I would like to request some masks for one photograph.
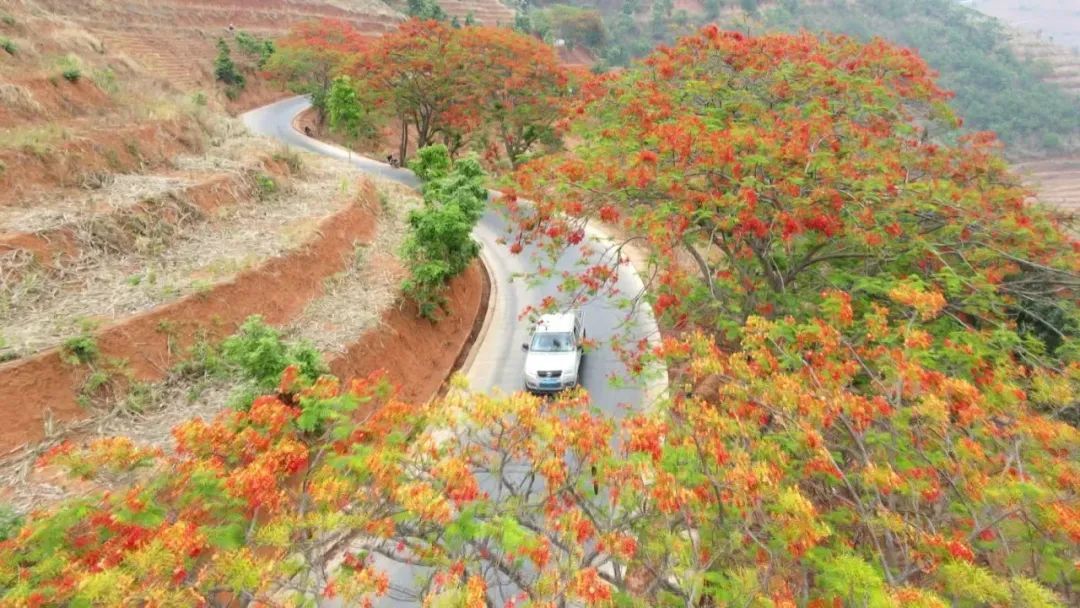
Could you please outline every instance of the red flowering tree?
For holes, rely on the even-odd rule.
[[[567,70],[561,66],[555,49],[537,39],[506,28],[480,27],[466,27],[457,31],[463,50],[470,59],[465,92],[471,94],[464,106],[480,113],[483,128],[500,144],[507,160],[514,167],[539,144],[556,144],[559,140],[556,123],[564,114],[570,94],[571,79]]]
[[[404,159],[410,130],[417,136],[417,150],[433,143],[445,143],[452,155],[470,143],[478,133],[494,136],[502,146],[509,161],[514,162],[539,142],[554,140],[554,122],[560,117],[569,94],[567,73],[558,63],[553,49],[532,38],[507,29],[469,26],[455,29],[442,22],[413,20],[403,23],[397,30],[379,38],[366,52],[359,55],[351,70],[358,86],[374,94],[377,103],[400,121],[402,137],[399,153]]]
[[[1075,599],[1080,535],[1080,432],[1066,424],[1031,412],[1027,400],[1056,399],[1069,384],[1049,377],[1040,393],[1027,397],[1014,376],[981,386],[932,371],[919,362],[933,354],[910,320],[941,310],[855,313],[842,293],[826,295],[831,312],[817,324],[751,320],[738,353],[722,353],[704,335],[665,343],[657,352],[708,380],[695,394],[615,421],[593,412],[580,391],[545,401],[525,394],[496,398],[459,392],[425,407],[401,403],[377,377],[341,389],[333,378],[306,385],[290,367],[277,394],[256,399],[247,411],[225,413],[213,422],[192,421],[176,427],[177,455],[165,456],[122,439],[99,440],[84,448],[63,447],[46,458],[85,478],[133,471],[124,491],[77,500],[33,516],[13,538],[0,544],[0,597],[5,605],[233,605],[302,606],[333,597],[358,606],[387,591],[392,564],[427,567],[406,591],[430,605],[488,606],[509,595],[521,606],[908,605],[1064,606]],[[872,398],[861,386],[876,382],[895,389]]]
[[[945,144],[955,120],[947,109],[948,94],[938,88],[924,62],[912,52],[877,41],[865,44],[847,38],[780,35],[751,38],[710,28],[650,55],[641,66],[591,84],[576,111],[575,139],[581,143],[570,153],[537,161],[518,172],[518,185],[538,204],[512,208],[521,223],[520,236],[561,251],[588,218],[600,218],[648,247],[657,270],[652,293],[655,311],[671,324],[696,327],[733,338],[749,315],[815,314],[822,289],[838,288],[881,303],[901,279],[942,293],[947,302],[941,326],[1037,334],[1053,350],[1076,331],[1074,293],[1079,262],[1070,240],[1047,211],[1024,202],[1029,194],[998,157],[992,135],[982,134]],[[1035,360],[1043,353],[1027,349]]]
[[[343,71],[356,56],[367,48],[370,38],[361,35],[349,22],[328,18],[298,23],[292,28],[289,34],[277,41],[275,52],[270,57],[264,67],[269,76],[295,92],[311,95],[313,106],[318,110],[320,123],[325,120],[326,114],[325,102],[334,78]]]

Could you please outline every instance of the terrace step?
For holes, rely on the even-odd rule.
[[[95,267],[83,270],[67,284],[52,285],[57,291],[33,305],[17,305],[1,324],[16,342],[39,349],[36,353],[0,365],[0,414],[7,423],[0,431],[0,451],[7,451],[21,441],[41,439],[47,422],[80,419],[89,413],[78,403],[94,367],[69,362],[59,345],[65,336],[56,327],[89,319],[99,320],[101,328],[87,334],[99,352],[96,369],[117,369],[121,381],[158,379],[198,337],[215,340],[231,333],[249,314],[262,314],[270,324],[283,324],[303,310],[310,298],[321,295],[327,278],[346,268],[357,244],[370,241],[374,234],[380,201],[369,181],[354,182],[355,174],[345,164],[321,159],[306,159],[307,180],[276,200],[236,209],[170,249],[155,255],[110,256]],[[355,184],[343,191],[342,184]]]

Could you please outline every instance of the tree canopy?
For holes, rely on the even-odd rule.
[[[295,92],[311,95],[313,106],[318,110],[320,121],[326,119],[326,99],[335,77],[341,74],[357,55],[367,48],[370,40],[361,34],[351,25],[345,21],[327,18],[322,20],[301,22],[293,27],[288,35],[278,41],[274,52],[265,62],[263,67],[272,78],[284,84]]]
[[[502,28],[471,26],[455,28],[441,22],[413,20],[403,23],[397,30],[379,38],[368,50],[358,56],[351,70],[358,86],[370,91],[379,107],[400,121],[404,138],[410,131],[416,134],[418,149],[434,143],[443,143],[453,155],[471,143],[487,152],[486,143],[498,144],[509,162],[515,163],[539,144],[554,142],[554,122],[560,116],[569,94],[569,75],[559,63],[552,48],[533,38]],[[406,143],[403,139],[400,155],[404,158]]]

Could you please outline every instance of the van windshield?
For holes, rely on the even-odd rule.
[[[571,352],[576,349],[572,333],[535,333],[530,346],[530,351],[539,352]]]

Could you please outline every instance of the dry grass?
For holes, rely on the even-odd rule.
[[[9,343],[22,353],[32,352],[58,344],[73,334],[85,320],[107,320],[123,318],[211,286],[266,259],[283,253],[312,237],[316,226],[312,219],[327,216],[341,206],[352,177],[349,167],[328,161],[307,159],[309,179],[295,186],[295,192],[282,192],[263,201],[226,209],[216,218],[179,231],[151,223],[127,227],[142,231],[136,235],[137,251],[117,252],[114,241],[101,235],[117,235],[91,223],[83,225],[80,235],[85,244],[83,255],[60,269],[33,290],[0,290],[0,301],[9,301],[6,310],[0,310],[0,324]]]
[[[0,105],[5,105],[19,109],[36,115],[42,113],[43,110],[41,106],[35,99],[30,91],[24,87],[10,82],[0,82]]]
[[[88,217],[106,215],[146,200],[167,196],[197,182],[196,178],[183,176],[121,174],[100,175],[99,187],[87,192],[67,196],[57,200],[54,196],[40,195],[33,199],[23,201],[23,206],[0,207],[0,226],[4,231],[23,232],[40,232],[85,222]]]
[[[5,499],[16,512],[23,513],[87,492],[86,486],[73,486],[57,478],[33,473],[33,463],[48,448],[67,438],[124,435],[141,444],[157,446],[168,452],[175,446],[171,431],[178,423],[197,417],[209,420],[226,408],[231,396],[242,383],[235,380],[173,374],[166,380],[145,387],[147,398],[141,401],[138,410],[131,409],[130,403],[120,402],[110,411],[87,421],[61,428],[50,428],[49,438],[39,444],[27,446],[0,459],[0,488],[4,488]],[[394,304],[401,275],[395,256],[405,235],[408,210],[420,204],[420,198],[409,189],[391,182],[375,181],[384,206],[376,236],[370,245],[362,250],[348,270],[335,277],[324,296],[312,302],[302,315],[287,328],[288,338],[310,340],[326,352],[333,352],[354,341],[377,324],[381,314]],[[322,178],[334,177],[335,170],[314,162],[313,172]],[[306,192],[300,185],[297,195]]]
[[[412,189],[384,180],[374,180],[383,204],[383,210],[375,237],[369,245],[358,247],[353,263],[344,271],[327,281],[325,294],[310,303],[303,313],[291,324],[288,334],[292,337],[309,341],[323,352],[342,352],[368,329],[377,326],[383,312],[391,307],[397,299],[403,274],[397,256],[406,235],[408,211],[422,202]]]
[[[46,123],[8,129],[0,131],[0,149],[19,150],[38,155],[43,155],[48,153],[59,143],[72,137],[70,131],[63,126],[53,123]]]

